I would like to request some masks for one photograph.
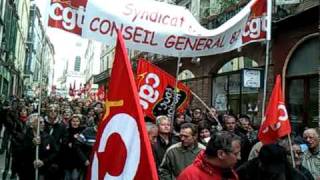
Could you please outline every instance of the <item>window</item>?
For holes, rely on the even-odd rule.
[[[243,68],[249,68],[259,66],[256,62],[246,57],[237,57],[229,61],[221,67],[216,75],[213,79],[212,86],[212,105],[215,106],[218,111],[223,112],[227,111],[236,115],[241,113],[249,115],[254,123],[258,122],[257,121],[258,107],[258,96],[259,88],[246,88],[242,86],[242,80],[241,76]]]
[[[256,62],[246,57],[238,57],[236,58],[235,58],[226,63],[218,72],[218,74],[239,70],[245,68],[257,67],[259,65]]]
[[[80,72],[81,62],[81,57],[79,56],[78,55],[75,59],[74,71],[79,72]]]
[[[189,70],[185,70],[181,72],[178,76],[178,80],[185,80],[190,79],[195,77],[195,75]]]
[[[286,78],[286,100],[288,111],[289,117],[293,130],[299,134],[303,132],[304,127],[318,127],[319,121],[319,93],[320,89],[319,82],[319,62],[320,56],[319,49],[320,45],[318,37],[312,38],[307,40],[300,45],[299,45],[290,58],[287,71]]]

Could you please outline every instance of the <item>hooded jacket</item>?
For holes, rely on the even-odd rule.
[[[183,171],[181,173],[178,177],[177,180],[238,180],[238,177],[234,170],[230,169],[223,169],[219,167],[214,166],[209,163],[204,152],[205,151],[201,151],[196,158],[193,163],[189,166]]]

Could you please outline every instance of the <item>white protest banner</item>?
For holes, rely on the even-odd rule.
[[[219,27],[213,30],[209,30],[201,26],[188,10],[183,7],[172,5],[166,3],[149,0],[120,0],[116,1],[112,0],[51,0],[48,21],[49,26],[65,30],[79,35],[84,38],[92,39],[112,46],[115,42],[116,34],[117,29],[121,30],[125,41],[128,48],[148,52],[171,56],[190,57],[212,55],[230,51],[252,42],[261,41],[266,39],[267,27],[267,0],[252,0],[236,15]]]

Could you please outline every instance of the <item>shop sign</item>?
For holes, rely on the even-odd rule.
[[[242,79],[243,77],[243,87],[250,88],[260,88],[261,86],[261,71],[257,69],[244,69],[242,75],[243,75]]]
[[[281,5],[292,4],[296,4],[300,3],[300,0],[276,0],[276,5]]]

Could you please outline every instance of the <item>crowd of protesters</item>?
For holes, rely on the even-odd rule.
[[[266,179],[279,180],[320,180],[320,142],[318,129],[306,128],[301,135],[297,134],[290,142],[285,137],[274,144],[262,145],[257,138],[258,130],[253,125],[249,115],[236,115],[229,113],[219,114],[213,106],[210,110],[204,111],[200,108],[195,108],[184,113],[177,113],[173,119],[168,115],[162,115],[153,120],[146,120],[146,125],[158,173],[159,179],[164,180],[205,180],[209,179],[220,180],[226,179],[233,180],[262,180]],[[98,124],[104,114],[104,103],[79,99],[72,100],[51,98],[44,99],[41,104],[35,99],[26,99],[13,97],[9,100],[2,100],[0,109],[2,142],[0,152],[6,156],[5,168],[2,179],[8,178],[13,179],[28,180],[35,179],[35,168],[39,169],[39,180],[85,180],[86,170],[90,163],[90,153],[94,143]],[[36,147],[38,147],[39,157],[36,157]],[[37,115],[39,106],[41,116]],[[12,176],[7,177],[9,170]]]

